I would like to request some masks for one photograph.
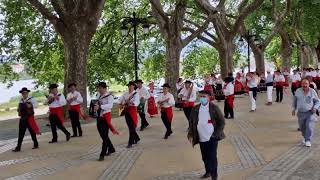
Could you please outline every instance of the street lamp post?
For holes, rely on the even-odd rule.
[[[142,24],[142,27],[144,32],[148,32],[148,30],[150,26],[148,22],[147,18],[139,18],[137,17],[135,12],[133,12],[133,16],[131,17],[124,17],[122,21],[121,32],[123,36],[127,35],[128,33],[129,26],[133,27],[134,48],[134,55],[135,73],[135,80],[138,80],[138,56],[137,37],[137,29],[140,24]]]
[[[243,42],[245,40],[243,40],[244,38],[247,42],[247,54],[248,68],[248,72],[250,72],[250,43],[254,41],[258,41],[257,35],[253,33],[250,34],[250,33],[249,29],[246,34],[241,36],[239,42]]]

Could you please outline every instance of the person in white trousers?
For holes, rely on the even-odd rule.
[[[256,110],[256,103],[257,91],[257,87],[258,83],[256,78],[255,77],[253,72],[251,72],[247,74],[247,85],[249,88],[249,95],[251,103],[251,108],[250,112],[255,112]]]
[[[266,84],[267,88],[267,101],[266,105],[272,105],[272,98],[273,88],[273,84],[274,78],[269,69],[267,72]]]

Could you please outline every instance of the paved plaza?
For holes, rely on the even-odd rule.
[[[45,133],[39,136],[40,149],[32,150],[32,143],[29,137],[25,139],[21,152],[17,153],[10,152],[16,146],[16,139],[0,140],[0,179],[8,179],[12,180],[29,179],[58,180],[56,179],[81,180],[103,179],[110,180],[187,180],[198,179],[204,173],[199,146],[192,148],[186,137],[187,122],[182,111],[175,110],[174,114],[173,127],[174,134],[167,140],[162,139],[165,131],[160,117],[149,119],[151,126],[142,132],[138,131],[141,138],[139,144],[130,149],[125,149],[128,138],[128,131],[123,117],[112,119],[114,123],[121,133],[120,137],[111,135],[111,139],[115,146],[117,152],[105,158],[104,162],[97,162],[102,144],[94,122],[83,125],[84,136],[80,138],[72,138],[69,142],[65,142],[65,135],[59,134],[59,144],[47,144],[51,137],[51,133]],[[315,180],[320,179],[320,136],[318,124],[311,149],[300,145],[301,137],[297,129],[297,118],[291,116],[291,95],[286,95],[283,103],[265,107],[266,95],[258,93],[257,111],[249,114],[249,98],[246,96],[235,98],[235,119],[226,121],[225,131],[227,138],[219,143],[218,151],[219,167],[219,179],[224,180]],[[0,131],[2,133],[9,131],[1,126]],[[223,101],[218,105],[223,109]]]

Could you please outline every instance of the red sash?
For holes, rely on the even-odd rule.
[[[37,124],[33,115],[31,116],[29,116],[28,120],[28,124],[29,124],[34,133],[39,134],[41,134],[40,130]]]
[[[278,86],[283,87],[285,84],[285,82],[278,82],[274,83],[276,84],[276,86],[280,87]]]
[[[184,101],[183,103],[183,107],[194,107],[195,103],[195,102]]]
[[[87,118],[87,117],[83,111],[81,109],[81,105],[79,104],[75,105],[69,105],[68,109],[69,107],[69,110],[77,111],[81,117],[82,119],[86,120]]]
[[[295,87],[299,87],[300,86],[300,82],[298,81],[294,82],[292,82],[292,86]]]
[[[128,105],[127,110],[131,117],[133,121],[135,127],[137,127],[138,123],[137,107],[135,106],[129,106]]]
[[[152,116],[158,114],[158,112],[155,101],[154,97],[150,97],[148,100],[148,107],[147,111],[150,116]]]
[[[234,106],[234,94],[231,95],[227,96],[226,95],[226,100],[230,107],[233,108]]]
[[[172,107],[166,107],[168,108],[162,107],[161,108],[161,112],[167,113],[166,114],[169,121],[170,122],[172,122],[173,116],[173,111]]]
[[[104,114],[103,115],[103,119],[107,122],[108,126],[114,135],[115,134],[120,134],[118,132],[114,127],[111,122],[111,113],[109,112]]]
[[[64,119],[63,108],[61,107],[52,108],[50,107],[49,109],[51,114],[56,115],[59,119],[61,122],[63,126],[64,124]]]

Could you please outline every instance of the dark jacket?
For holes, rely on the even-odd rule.
[[[214,132],[212,135],[212,137],[219,141],[225,138],[224,130],[225,122],[224,116],[223,116],[221,111],[220,111],[219,107],[212,103],[210,103],[209,106],[209,111],[211,119],[212,120],[215,122],[213,124],[214,128]],[[188,134],[188,138],[192,137],[193,141],[193,143],[192,141],[193,146],[199,143],[199,135],[197,129],[197,125],[199,120],[198,118],[200,106],[200,104],[197,104],[192,110],[190,117],[189,127]]]

